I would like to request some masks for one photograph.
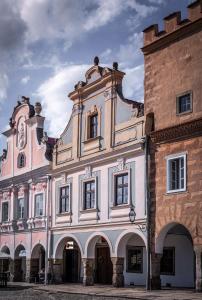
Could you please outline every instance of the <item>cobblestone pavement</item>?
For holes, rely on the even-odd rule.
[[[18,299],[29,300],[35,299],[39,300],[43,299],[58,300],[56,299],[65,300],[131,300],[191,300],[202,300],[202,293],[196,293],[190,290],[168,290],[154,291],[148,292],[141,288],[136,287],[122,288],[117,289],[110,286],[101,286],[85,287],[81,285],[71,284],[51,285],[47,286],[41,285],[34,285],[23,283],[9,284],[7,289],[3,288],[0,289],[0,299],[8,300],[13,299]]]

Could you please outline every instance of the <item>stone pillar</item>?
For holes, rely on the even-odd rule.
[[[83,258],[82,260],[84,269],[83,284],[83,285],[87,286],[91,286],[94,285],[94,275],[95,263],[95,259],[93,258]]]
[[[63,259],[58,259],[54,260],[54,261],[52,265],[53,275],[53,282],[56,283],[61,283],[63,281],[62,278],[62,269]]]
[[[202,292],[202,245],[200,246],[195,246],[194,248],[196,260],[196,284],[195,282],[196,291]]]
[[[111,259],[113,266],[113,274],[112,283],[114,287],[123,287],[124,285],[124,277],[123,273],[124,267],[124,258],[122,257],[112,257]]]
[[[10,281],[13,282],[14,278],[14,261],[15,260],[11,259],[9,261],[9,267],[10,277]]]
[[[160,261],[161,263],[162,254],[156,253],[155,252],[152,256],[152,268],[151,272],[152,270],[151,287],[153,289],[161,289],[161,285],[160,272]]]
[[[26,282],[30,282],[31,268],[31,259],[30,258],[26,258],[26,269],[25,280]]]

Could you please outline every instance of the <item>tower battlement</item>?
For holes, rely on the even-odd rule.
[[[179,11],[173,13],[169,15],[164,18],[164,29],[163,31],[159,31],[159,29],[158,24],[154,24],[144,29],[144,43],[143,52],[146,52],[144,51],[146,47],[158,41],[161,41],[167,37],[172,35],[176,37],[177,39],[179,33],[186,28],[190,27],[190,26],[195,24],[195,27],[198,28],[202,25],[202,0],[197,0],[192,3],[187,7],[187,11],[188,19],[181,19],[181,12]]]

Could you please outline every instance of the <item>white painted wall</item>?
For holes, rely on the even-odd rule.
[[[194,258],[193,247],[190,240],[185,236],[183,235],[179,235],[169,234],[166,238],[164,243],[164,247],[175,247],[175,275],[173,276],[161,275],[162,285],[165,286],[167,282],[168,283],[172,285],[174,287],[194,287]]]
[[[114,162],[104,165],[99,166],[94,169],[92,165],[92,172],[100,171],[100,186],[98,186],[100,195],[100,210],[99,214],[100,218],[97,220],[85,221],[85,224],[102,223],[111,222],[109,215],[109,206],[108,183],[108,172],[109,168],[116,167],[118,164],[116,160]],[[137,219],[145,219],[145,202],[144,179],[144,156],[142,155],[126,160],[126,164],[135,161],[135,178],[131,181],[131,185],[135,185],[135,193],[136,209]],[[84,223],[79,221],[80,201],[81,201],[80,197],[79,186],[79,176],[85,174],[85,167],[82,171],[71,174],[72,173],[68,173],[68,178],[72,178],[72,221],[71,226],[77,225],[84,224]],[[53,226],[61,227],[62,223],[62,219],[58,224],[55,222],[56,210],[56,201],[60,201],[56,197],[55,183],[63,178],[58,177],[53,181],[53,185],[52,189],[53,193],[52,197],[53,205]],[[130,220],[128,218],[129,207],[125,215],[125,217],[121,217],[121,213],[125,208],[119,208],[119,212],[120,216],[112,221],[117,222]],[[65,225],[65,219],[63,219],[64,223]]]

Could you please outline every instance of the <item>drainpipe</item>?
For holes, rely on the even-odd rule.
[[[151,290],[151,278],[150,274],[151,270],[151,224],[150,205],[150,198],[149,179],[149,137],[150,136],[146,135],[145,140],[145,187],[146,207],[146,216],[147,216],[146,220],[147,226],[146,225],[147,231],[147,275],[146,286],[146,290]]]
[[[51,176],[49,175],[47,176],[48,182],[46,198],[46,243],[45,260],[45,277],[44,284],[47,285],[48,281],[48,267],[49,249],[49,228],[50,214],[50,210],[51,196],[50,190],[51,182]]]

